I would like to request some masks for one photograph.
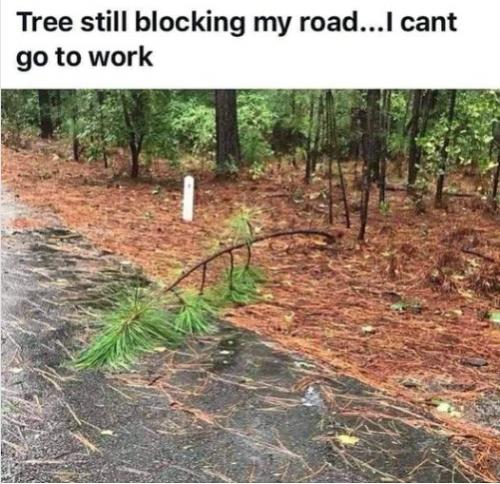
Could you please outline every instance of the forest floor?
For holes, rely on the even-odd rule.
[[[489,212],[475,197],[449,197],[446,210],[434,210],[430,204],[420,208],[402,192],[388,192],[389,212],[382,215],[376,206],[377,194],[372,196],[366,244],[356,242],[359,215],[355,173],[348,175],[353,228],[345,229],[340,193],[336,187],[334,227],[327,226],[325,180],[318,176],[309,187],[302,184],[302,174],[287,164],[278,169],[276,165],[258,180],[244,175],[237,180],[218,181],[207,170],[193,169],[197,187],[195,222],[187,224],[180,220],[181,174],[163,162],[154,163],[139,182],[129,181],[119,160],[108,170],[99,165],[69,161],[53,146],[42,145],[27,151],[3,150],[3,182],[28,205],[53,211],[71,228],[85,235],[98,247],[123,256],[145,268],[148,275],[168,283],[183,269],[223,244],[227,219],[240,207],[259,209],[259,232],[281,229],[312,227],[330,230],[338,241],[332,246],[298,237],[258,244],[253,260],[266,271],[268,281],[264,287],[262,300],[256,304],[230,309],[224,316],[229,322],[277,340],[283,346],[309,356],[326,367],[356,378],[431,413],[451,440],[469,445],[474,451],[472,466],[485,479],[495,480],[499,476],[500,434],[500,331],[486,318],[487,312],[500,307],[500,235],[498,215]],[[43,220],[19,216],[12,224],[17,229],[38,227]],[[194,275],[191,283],[199,284],[199,276]],[[215,278],[218,271],[210,269],[210,277]],[[461,178],[456,184],[469,183]]]

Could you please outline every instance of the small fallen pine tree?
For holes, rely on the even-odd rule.
[[[316,230],[295,230],[275,232],[264,236],[255,237],[250,219],[249,212],[245,211],[239,220],[231,222],[236,234],[233,245],[219,251],[195,265],[178,277],[176,281],[167,288],[151,289],[137,288],[121,292],[114,298],[111,308],[94,315],[100,323],[101,330],[89,346],[72,363],[76,369],[107,367],[115,369],[126,368],[135,361],[139,354],[150,351],[159,346],[175,347],[183,342],[186,337],[209,332],[214,327],[224,308],[230,305],[242,305],[254,303],[259,300],[259,286],[265,281],[264,272],[251,264],[251,248],[254,243],[272,238],[294,235],[307,235],[322,236],[329,242],[333,241],[333,236],[325,232]],[[206,275],[208,264],[217,258],[229,254],[229,266],[224,272],[218,284],[205,291]],[[202,269],[202,282],[198,291],[191,289],[179,292],[176,288],[193,273]],[[245,265],[234,265],[234,251],[246,248],[247,256]]]

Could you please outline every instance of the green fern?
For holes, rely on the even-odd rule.
[[[74,363],[74,367],[78,369],[94,368],[106,366],[113,368],[125,368],[132,364],[140,353],[152,350],[155,346],[162,345],[172,346],[179,343],[180,338],[170,322],[172,316],[165,310],[160,308],[160,302],[145,290],[137,288],[132,291],[126,291],[116,296],[111,308],[96,315],[102,323],[102,332],[96,336],[90,347],[81,353]]]

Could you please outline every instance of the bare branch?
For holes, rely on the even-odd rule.
[[[165,291],[166,292],[171,291],[190,275],[198,269],[206,265],[221,256],[228,253],[232,254],[233,251],[241,248],[250,246],[256,243],[273,238],[298,235],[317,236],[325,238],[329,242],[331,243],[335,241],[335,237],[331,234],[325,231],[313,229],[293,229],[291,230],[279,231],[266,235],[256,237],[251,241],[242,242],[220,250],[212,255],[195,264],[178,277]]]

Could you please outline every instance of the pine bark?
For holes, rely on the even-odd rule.
[[[215,90],[215,97],[216,125],[216,164],[218,175],[226,175],[230,174],[232,170],[240,165],[241,161],[241,154],[238,128],[237,105],[237,94],[236,90]]]
[[[372,170],[377,160],[377,130],[379,111],[378,107],[380,96],[380,90],[369,90],[367,94],[367,115],[366,140],[366,154],[363,167],[362,190],[360,217],[360,229],[358,235],[358,240],[364,241],[367,222],[368,220],[368,212]]]
[[[388,147],[388,138],[390,134],[391,124],[391,98],[392,92],[389,90],[385,90],[383,97],[383,106],[381,112],[380,120],[381,130],[380,157],[379,188],[379,204],[385,203],[386,167],[387,169]]]
[[[121,96],[124,118],[128,133],[128,138],[131,155],[130,177],[134,179],[139,177],[140,156],[147,128],[146,123],[146,91],[132,90],[130,93],[130,97],[129,101],[122,92]]]
[[[448,149],[450,142],[456,104],[457,92],[456,90],[451,90],[449,96],[449,100],[447,120],[447,128],[441,149],[440,157],[441,157],[438,177],[436,185],[435,204],[435,208],[442,208],[443,204],[443,191],[445,179],[445,172],[448,159]]]
[[[408,168],[408,172],[407,187],[408,193],[412,193],[416,182],[419,168],[418,165],[419,149],[417,143],[417,138],[419,134],[420,119],[422,98],[422,90],[414,90],[412,98],[412,105],[409,132],[409,145]]]
[[[53,137],[53,132],[54,128],[51,113],[51,108],[50,95],[48,90],[38,90],[39,114],[40,134],[41,138],[46,139]]]

